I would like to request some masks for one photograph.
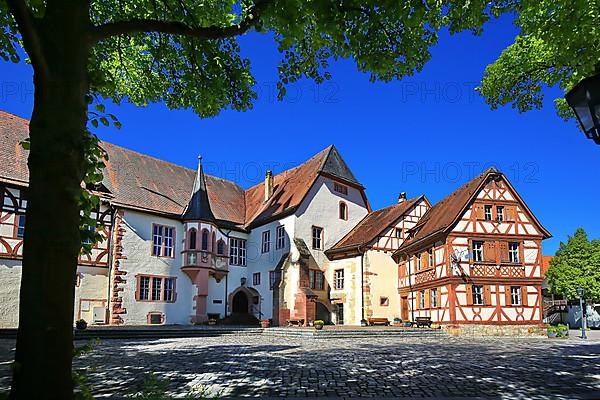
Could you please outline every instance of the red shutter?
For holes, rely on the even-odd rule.
[[[528,287],[526,286],[521,286],[521,302],[523,306],[527,306],[528,304],[528,297],[527,295],[528,291]]]
[[[511,291],[510,286],[506,285],[505,288],[505,305],[509,306],[512,305]]]
[[[473,305],[473,304],[472,285],[466,285],[466,289],[467,305]]]
[[[516,219],[516,206],[506,206],[505,209],[505,220],[508,221],[515,221]]]
[[[491,305],[491,289],[489,285],[484,285],[483,289],[484,291],[484,305]]]
[[[484,242],[484,261],[489,262],[496,262],[496,249],[495,242],[493,241],[488,241]]]
[[[482,220],[484,219],[484,206],[480,205],[474,205],[473,208],[473,210],[475,214],[477,219]]]
[[[499,244],[500,252],[501,262],[508,262],[509,260],[509,255],[508,242],[502,241],[500,241]]]

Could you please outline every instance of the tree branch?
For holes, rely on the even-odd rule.
[[[153,19],[134,19],[109,23],[91,28],[90,33],[90,40],[94,43],[113,36],[134,33],[148,33],[153,32],[187,36],[205,39],[222,39],[242,35],[258,22],[261,11],[265,8],[268,1],[264,0],[256,3],[245,18],[239,24],[223,27],[219,26],[197,27],[193,27],[179,21],[168,21]]]
[[[40,74],[42,78],[47,78],[49,71],[45,57],[40,43],[39,36],[34,17],[23,0],[7,0],[10,11],[17,24],[18,28],[23,40],[23,44],[26,51],[31,59],[34,70]]]

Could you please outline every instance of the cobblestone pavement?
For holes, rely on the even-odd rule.
[[[224,397],[258,396],[263,397],[305,397],[309,396],[352,397],[441,397],[461,398],[470,397],[531,399],[536,398],[600,398],[600,341],[585,342],[572,340],[475,338],[401,338],[307,339],[228,335],[219,337],[148,340],[106,340],[96,346],[95,350],[76,361],[76,367],[93,366],[90,378],[96,397],[120,397],[139,385],[146,373],[154,372],[160,378],[168,380],[174,394],[184,394],[191,386],[203,385],[205,389]],[[0,391],[7,390],[9,383],[9,365],[13,355],[14,341],[0,340]]]

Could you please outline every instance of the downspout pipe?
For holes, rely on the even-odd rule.
[[[364,256],[365,252],[362,248],[361,250],[362,245],[358,245],[358,250],[360,254],[361,260],[361,286],[360,284],[361,290],[361,320],[360,322],[361,326],[368,326],[367,322],[365,318],[365,311],[364,288]]]

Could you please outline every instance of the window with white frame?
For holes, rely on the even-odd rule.
[[[521,293],[521,287],[519,286],[511,286],[510,289],[511,301],[511,305],[520,305],[522,304]]]
[[[276,230],[276,249],[283,249],[285,246],[285,227],[283,226],[278,226]]]
[[[483,248],[484,244],[483,241],[473,241],[472,244],[472,257],[473,261],[478,262],[482,262],[484,258],[483,257]]]
[[[237,238],[230,238],[230,265],[242,266],[246,266],[246,240]]]
[[[421,255],[420,253],[415,255],[416,261],[416,270],[419,271],[422,269],[422,264]]]
[[[91,233],[95,233],[96,232],[96,228],[95,226],[91,226],[87,224],[83,224],[83,229],[86,230]],[[17,232],[17,237],[23,238],[24,228],[24,221],[23,223],[23,227],[21,231],[21,221],[19,221],[19,228]],[[91,235],[84,239],[82,243],[87,246],[93,245],[92,244],[92,243]],[[24,220],[24,215],[23,218]],[[20,234],[21,236],[18,235]]]
[[[260,285],[261,281],[261,274],[260,272],[256,272],[252,274],[253,282],[253,286],[257,286]]]
[[[504,221],[504,207],[502,206],[497,206],[496,209],[496,218],[498,222],[500,222]]]
[[[166,226],[154,224],[153,227],[153,241],[152,254],[153,256],[172,257],[174,256],[174,228]]]
[[[312,229],[312,248],[318,250],[322,250],[323,248],[323,228],[315,226],[313,226]]]
[[[434,288],[430,289],[430,298],[431,308],[437,308],[438,306],[438,290],[437,288]]]
[[[483,285],[472,285],[472,301],[473,305],[483,305],[484,303],[484,289]]]
[[[344,195],[347,195],[348,193],[348,187],[340,184],[336,182],[334,182],[334,191],[335,191]]]
[[[395,228],[395,237],[399,239],[402,238],[402,229],[400,228]]]
[[[261,249],[262,253],[268,253],[270,250],[270,230],[269,230],[262,232],[262,242]]]
[[[147,276],[138,276],[138,283],[137,300],[141,301],[164,302],[175,302],[175,277]]]
[[[492,214],[492,206],[490,205],[484,205],[484,219],[488,221],[490,221],[493,219]]]
[[[344,271],[343,269],[339,269],[334,271],[334,287],[336,290],[340,290],[344,288]]]
[[[515,242],[511,242],[510,244],[509,242],[509,262],[514,263],[519,263],[519,243]]]
[[[426,305],[426,299],[425,290],[421,290],[419,293],[419,309],[425,309]]]

